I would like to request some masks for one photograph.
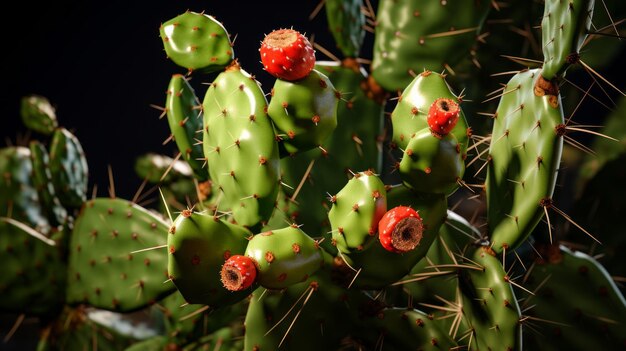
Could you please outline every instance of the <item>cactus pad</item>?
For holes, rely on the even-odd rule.
[[[326,0],[325,5],[326,15],[328,24],[328,28],[333,37],[337,47],[345,57],[358,57],[360,49],[363,43],[365,36],[364,26],[366,21],[362,9],[364,5],[362,0],[352,0],[348,1],[340,0]]]
[[[25,126],[32,130],[49,136],[58,126],[55,108],[51,104],[48,99],[42,96],[34,95],[22,97],[20,111],[22,120]]]
[[[229,35],[224,27],[213,17],[205,14],[188,11],[162,24],[160,28],[160,34],[167,55],[174,63],[191,71],[196,71],[208,73],[223,69],[233,60],[234,54]]]
[[[88,182],[88,166],[82,146],[76,137],[66,129],[60,128],[54,132],[50,147],[50,169],[55,190],[58,197],[62,204],[67,207],[80,207],[86,198]]]
[[[74,226],[69,248],[69,265],[67,299],[69,304],[87,303],[95,307],[123,312],[141,309],[163,297],[173,292],[175,286],[169,282],[164,283],[168,278],[166,266],[167,252],[164,247],[167,239],[167,225],[158,217],[147,210],[125,200],[117,199],[99,198],[85,202]],[[150,248],[155,249],[139,252],[132,252]]]
[[[560,104],[560,98],[556,96],[536,96],[534,92],[534,84],[540,77],[539,70],[529,70],[518,73],[506,85],[496,113],[491,139],[487,179],[486,184],[489,228],[494,251],[498,253],[510,246],[512,250],[525,241],[544,214],[544,208],[551,204],[551,197],[554,190],[563,141],[560,133],[564,131],[563,114]]]

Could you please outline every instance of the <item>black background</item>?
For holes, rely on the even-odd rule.
[[[165,92],[172,74],[187,72],[166,58],[158,31],[160,24],[188,10],[199,12],[204,11],[220,20],[235,40],[234,50],[244,69],[255,75],[268,93],[274,79],[263,71],[259,62],[258,47],[265,34],[282,27],[292,27],[308,35],[315,34],[315,41],[332,50],[333,42],[327,29],[324,10],[310,22],[308,18],[317,5],[317,1],[155,1],[146,2],[113,0],[104,2],[80,1],[22,2],[10,4],[16,8],[2,10],[3,18],[0,23],[3,33],[0,40],[2,80],[0,95],[0,146],[9,140],[13,143],[26,132],[19,117],[19,99],[26,94],[38,94],[48,97],[57,108],[59,124],[74,132],[83,145],[90,169],[90,187],[98,183],[99,195],[105,195],[108,184],[107,166],[112,166],[117,196],[130,199],[142,181],[134,174],[133,165],[136,157],[147,152],[175,155],[175,144],[161,145],[169,135],[166,119],[158,120],[160,112],[150,107],[151,104],[164,106]],[[195,75],[192,82],[201,100],[206,88],[200,82],[210,82],[213,76]],[[327,58],[318,52],[318,60]],[[45,141],[43,136],[31,135]]]

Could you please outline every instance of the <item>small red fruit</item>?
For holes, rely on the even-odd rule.
[[[266,71],[278,78],[289,81],[294,81],[306,77],[313,68],[315,64],[315,53],[313,47],[307,38],[297,31],[292,29],[278,29],[265,36],[260,49],[261,61]]]
[[[459,118],[460,109],[458,103],[457,103],[451,99],[445,98],[439,98],[434,101],[429,110],[427,118],[427,122],[432,132],[440,136],[444,136],[450,133],[457,123]]]
[[[379,222],[378,228],[380,244],[387,250],[396,253],[402,253],[410,251],[419,245],[423,235],[423,221],[417,212],[410,207],[402,206],[398,206],[386,212]]]
[[[225,288],[231,291],[238,291],[246,289],[252,285],[256,278],[257,273],[256,266],[253,260],[249,257],[241,255],[231,255],[226,261],[222,267],[221,274],[221,280]]]

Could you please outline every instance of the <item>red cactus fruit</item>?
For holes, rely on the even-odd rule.
[[[379,222],[378,228],[380,244],[387,250],[396,253],[402,253],[410,251],[419,245],[423,235],[423,221],[417,212],[410,207],[402,206],[398,206],[386,212]]]
[[[427,118],[427,122],[432,132],[440,136],[444,136],[450,133],[458,121],[460,110],[458,103],[457,103],[451,99],[445,98],[439,98],[434,101],[429,110]]]
[[[265,36],[260,49],[261,61],[265,70],[274,76],[281,79],[289,81],[294,81],[306,77],[313,68],[315,64],[315,59],[314,50],[307,38],[297,31],[292,29],[278,29]]]
[[[221,280],[225,288],[231,291],[238,291],[246,289],[252,285],[256,278],[257,272],[255,262],[249,257],[241,255],[231,255],[226,261],[222,267],[221,274]]]

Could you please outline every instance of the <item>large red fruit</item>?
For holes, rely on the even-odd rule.
[[[246,289],[252,285],[256,278],[257,272],[255,262],[249,257],[241,255],[234,255],[229,257],[222,267],[221,274],[221,279],[225,288],[231,291],[238,291]]]
[[[265,36],[260,49],[261,61],[266,71],[278,78],[289,81],[294,81],[306,77],[313,68],[315,64],[315,52],[311,44],[306,37],[297,31],[292,29],[278,29]]]
[[[410,251],[419,245],[423,235],[423,221],[417,212],[410,207],[402,206],[398,206],[386,212],[379,222],[378,232],[381,245],[387,250],[396,253],[402,253]]]
[[[458,122],[460,110],[459,105],[451,99],[445,98],[439,98],[434,101],[429,110],[427,118],[428,125],[433,133],[442,136],[448,135]]]

